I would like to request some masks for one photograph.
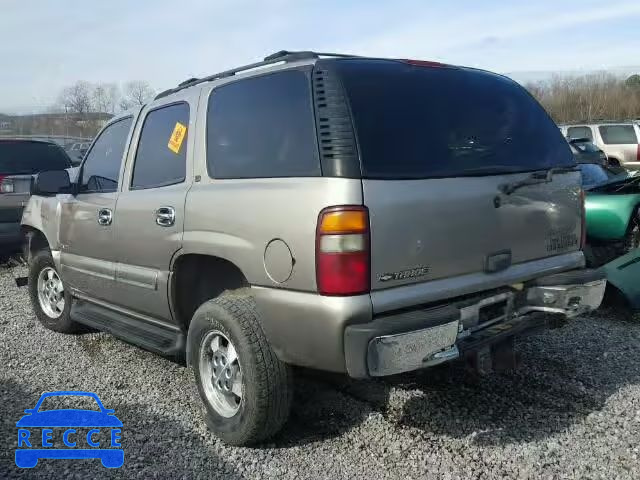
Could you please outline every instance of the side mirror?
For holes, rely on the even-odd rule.
[[[45,196],[50,195],[55,195],[59,193],[68,193],[70,189],[71,185],[69,174],[67,170],[54,170],[50,171],[43,171],[36,175],[33,185],[32,194],[39,195]]]

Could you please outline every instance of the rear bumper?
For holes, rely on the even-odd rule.
[[[547,322],[558,320],[547,314],[558,314],[565,319],[596,309],[602,301],[606,284],[603,271],[579,270],[543,278],[522,286],[521,290],[510,288],[469,298],[453,299],[451,304],[434,308],[407,311],[381,316],[366,324],[351,325],[346,328],[344,341],[346,367],[350,376],[357,378],[390,375],[428,367],[458,358],[461,354],[496,342],[507,337],[524,334],[548,326]]]

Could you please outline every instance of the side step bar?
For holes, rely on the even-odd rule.
[[[185,334],[179,331],[147,322],[87,301],[75,299],[72,306],[70,314],[72,320],[101,331],[109,333],[127,342],[167,356],[183,355],[185,347]]]

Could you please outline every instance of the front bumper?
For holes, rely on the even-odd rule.
[[[578,270],[543,278],[488,293],[455,299],[446,305],[400,312],[381,316],[368,323],[348,326],[345,330],[345,357],[347,370],[350,376],[357,378],[390,375],[428,367],[458,358],[462,352],[472,351],[510,336],[521,335],[549,326],[549,321],[557,322],[558,318],[565,319],[596,309],[601,303],[606,285],[604,272],[591,270]]]

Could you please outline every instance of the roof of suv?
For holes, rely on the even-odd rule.
[[[463,68],[471,70],[484,71],[479,69],[455,66],[433,61],[415,60],[411,60],[396,58],[389,58],[362,56],[352,54],[330,53],[307,51],[292,51],[282,50],[267,56],[261,61],[245,65],[200,78],[190,78],[182,82],[176,87],[161,92],[153,99],[155,100],[169,96],[182,90],[191,87],[216,80],[232,77],[238,74],[255,72],[262,74],[266,70],[276,69],[284,64],[291,63],[297,66],[307,64],[311,65],[321,59],[351,59],[374,60],[382,60],[392,62],[404,61],[417,65],[435,67],[441,67],[445,66],[450,67]],[[495,75],[503,76],[492,72],[486,72]]]

